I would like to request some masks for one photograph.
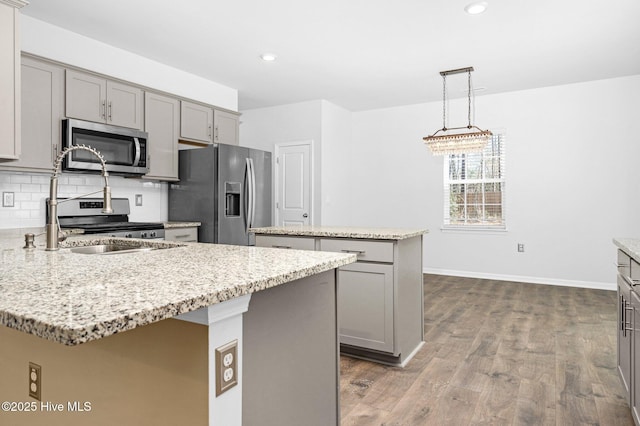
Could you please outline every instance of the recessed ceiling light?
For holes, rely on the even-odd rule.
[[[276,60],[277,56],[274,54],[269,53],[265,53],[260,56],[262,60],[269,62],[274,61]]]
[[[483,13],[487,9],[488,3],[485,1],[482,1],[478,2],[474,2],[467,5],[464,9],[468,14],[474,15]]]

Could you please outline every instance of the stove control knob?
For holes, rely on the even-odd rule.
[[[150,233],[150,237],[153,238],[157,237],[157,235],[156,231],[151,231]]]
[[[132,238],[132,234],[131,233],[127,233],[126,235],[125,233],[125,238]]]
[[[141,238],[148,238],[148,234],[145,232],[141,232],[140,237]]]

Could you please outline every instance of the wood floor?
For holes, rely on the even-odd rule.
[[[425,275],[425,345],[405,369],[380,365],[347,357],[341,357],[341,411],[342,425],[556,425],[634,425],[616,372],[616,292],[432,275]]]

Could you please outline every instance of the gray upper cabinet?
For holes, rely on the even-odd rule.
[[[239,145],[239,117],[237,114],[216,109],[214,111],[214,142],[235,145]]]
[[[105,123],[143,130],[143,92],[140,88],[109,80],[94,75],[73,70],[66,70],[66,117]]]
[[[19,0],[8,1],[0,0],[0,94],[2,95],[0,113],[0,160],[11,160],[19,158],[21,149],[20,126],[21,121],[20,116],[20,71],[19,12],[18,8],[27,4]]]
[[[180,138],[184,140],[204,143],[209,144],[213,142],[213,108],[186,101],[181,101],[181,115]]]
[[[178,146],[180,119],[179,120],[180,107],[177,99],[150,92],[145,92],[145,130],[149,135],[149,173],[144,177],[153,179],[174,181],[178,180]]]
[[[51,63],[24,56],[22,58],[21,73],[22,123],[21,127],[22,139],[22,151],[19,160],[3,163],[2,168],[38,171],[50,171],[53,166],[53,162],[60,146],[61,132],[61,120],[63,116],[64,102],[64,69]]]

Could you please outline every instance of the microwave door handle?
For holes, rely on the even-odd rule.
[[[141,153],[139,138],[135,137],[133,139],[135,146],[135,157],[133,162],[133,166],[136,167],[137,167],[140,159]]]

